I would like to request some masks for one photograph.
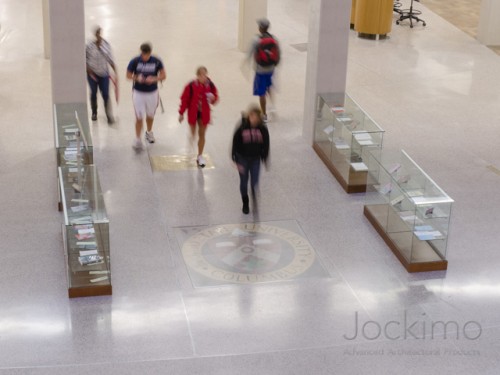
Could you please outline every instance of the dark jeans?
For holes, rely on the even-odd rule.
[[[105,103],[108,101],[109,95],[109,76],[101,77],[96,75],[92,76],[98,80],[96,81],[89,75],[87,75],[87,79],[89,84],[91,93],[90,98],[92,102],[97,103],[97,94],[98,88],[101,92],[101,94]]]
[[[248,181],[250,175],[250,182],[252,193],[254,193],[259,181],[260,166],[261,162],[259,158],[253,159],[238,157],[236,162],[243,167],[243,173],[239,169],[240,183],[240,192],[243,197],[248,195]]]

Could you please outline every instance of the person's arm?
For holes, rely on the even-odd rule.
[[[161,81],[166,80],[167,77],[165,69],[163,68],[162,70],[161,68],[158,74],[158,78],[157,76],[159,82],[163,82]]]
[[[241,123],[237,128],[233,136],[232,147],[231,158],[236,164],[238,151],[241,149],[241,130],[242,128]]]
[[[106,51],[105,49],[103,53],[105,54],[106,59],[108,63],[111,67],[115,73],[116,77],[117,76],[117,72],[116,65],[114,61],[114,58],[110,44],[105,40],[102,41],[105,43]]]
[[[214,105],[216,105],[217,104],[219,100],[219,96],[218,91],[215,85],[210,79],[210,91],[214,96],[214,98],[211,104]]]
[[[138,63],[138,58],[134,58],[136,59],[131,60],[127,68],[127,73],[126,75],[127,79],[131,80],[135,83],[145,83],[145,79],[143,75],[141,73],[137,74],[136,70]]]
[[[262,126],[261,128],[261,132],[263,137],[263,143],[261,151],[261,160],[265,163],[267,163],[267,160],[269,155],[270,143],[269,134],[268,130],[266,126]]]
[[[86,49],[86,71],[88,75],[94,79],[95,75],[94,73],[91,69],[89,64],[90,56],[90,48],[89,44],[87,44]]]
[[[276,67],[281,61],[281,50],[279,42],[275,39],[276,41],[276,43],[278,51],[278,60],[276,64]]]
[[[132,82],[143,83],[144,81],[144,79],[142,75],[140,74],[135,74],[135,72],[127,69],[127,73],[126,75],[127,79],[134,81]]]
[[[179,114],[179,120],[180,124],[183,121],[184,117],[184,113],[188,107],[189,103],[190,91],[188,90],[192,89],[191,87],[191,83],[187,84],[189,85],[186,85],[180,98]]]
[[[261,37],[257,36],[252,40],[252,42],[247,54],[247,61],[251,61],[254,57],[255,52],[259,43],[260,43],[260,38]]]
[[[144,82],[149,85],[156,83],[158,83],[166,79],[166,73],[164,69],[160,69],[162,70],[159,70],[157,75],[155,76],[153,75],[147,76]]]

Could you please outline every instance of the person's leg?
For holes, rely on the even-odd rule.
[[[256,160],[252,160],[249,164],[250,182],[252,194],[253,198],[255,199],[259,181],[260,170],[260,166],[261,164],[260,159],[254,159]]]
[[[142,149],[143,147],[141,140],[141,136],[143,124],[143,119],[145,116],[145,107],[144,98],[142,94],[137,92],[134,89],[133,94],[133,101],[136,120],[135,127],[136,139],[134,140],[133,147],[137,149]]]
[[[109,76],[105,76],[107,77],[99,77],[99,88],[104,102],[106,117],[107,115],[108,124],[110,124],[114,123],[114,120],[112,112],[111,103],[109,99]]]
[[[205,137],[207,126],[203,125],[201,118],[200,120],[199,118],[197,123],[198,125],[198,155],[202,155],[203,153],[205,142]]]
[[[265,118],[267,117],[266,106],[266,96],[265,94],[259,97],[259,98],[262,114],[264,117]]]
[[[248,161],[245,159],[238,159],[237,164],[240,180],[240,192],[242,199],[243,204],[242,211],[245,215],[249,213],[249,203],[248,190],[249,168]]]
[[[269,103],[266,104],[266,113],[269,112],[275,112],[276,108],[274,102],[274,94],[272,78],[273,78],[273,73],[271,73],[269,77],[268,85],[266,89],[266,93],[269,98]]]
[[[190,134],[191,142],[194,142],[196,135],[196,124],[189,124],[190,130]]]
[[[272,72],[270,73],[266,73],[261,75],[260,89],[262,93],[260,97],[260,103],[263,117],[264,121],[268,122],[267,121],[268,119],[267,106],[267,99],[266,97],[268,94],[272,104],[271,88],[272,86],[272,77],[273,73]]]
[[[87,75],[87,80],[89,84],[90,92],[90,97],[92,116],[92,121],[96,121],[97,119],[97,98],[98,82],[93,78],[89,75]]]
[[[259,98],[261,110],[264,116],[265,116],[266,112],[266,88],[264,80],[265,80],[265,75],[261,73],[256,73],[255,76],[254,80],[253,95],[255,96],[259,96]]]
[[[140,139],[141,134],[142,132],[143,124],[143,120],[138,118],[136,120],[136,138]]]
[[[147,130],[145,134],[146,140],[150,143],[155,143],[155,138],[153,132],[152,132],[155,113],[157,108],[159,104],[159,94],[157,90],[155,92],[147,94],[146,115],[146,122]]]
[[[147,130],[148,132],[152,132],[153,125],[154,119],[154,117],[148,117],[150,116],[146,117]]]

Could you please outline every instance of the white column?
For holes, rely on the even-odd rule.
[[[308,50],[306,77],[303,135],[312,145],[313,139],[316,97],[318,93],[345,93],[350,25],[351,1],[347,0],[311,0],[310,10]]]
[[[44,47],[44,56],[46,59],[50,59],[50,25],[49,4],[49,0],[42,0],[43,22]]]
[[[50,45],[51,67],[52,95],[53,103],[62,103],[85,102],[87,101],[85,49],[84,0],[49,0],[50,28]]]
[[[500,45],[500,0],[482,0],[481,4],[477,38],[482,44],[487,45]]]
[[[238,48],[242,51],[247,52],[252,40],[258,32],[258,28],[256,20],[263,17],[267,17],[267,0],[239,0],[239,23],[238,44]]]

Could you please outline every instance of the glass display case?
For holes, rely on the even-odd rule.
[[[366,191],[366,181],[368,168],[365,161],[370,150],[382,148],[384,132],[347,94],[322,94],[317,96],[317,106],[313,147],[316,152],[325,163],[347,193],[357,193]]]
[[[110,261],[109,223],[99,182],[96,165],[82,165],[79,172],[77,167],[67,166],[58,168],[59,180],[64,216],[63,232],[64,248],[67,266],[68,286],[68,293],[70,298],[87,296],[112,295]]]
[[[82,160],[84,164],[93,164],[93,149],[91,132],[88,120],[87,107],[87,103],[82,103],[66,103],[54,104],[53,112],[55,142],[57,162],[57,166],[64,166],[69,165],[76,166],[77,140],[76,134],[79,130],[77,119],[79,119],[81,126],[81,138],[80,136],[81,147],[85,143],[85,147],[82,153]]]
[[[447,270],[446,254],[451,212],[453,200],[402,150],[397,152],[383,152],[379,150],[372,150],[367,160],[368,169],[366,198],[364,213],[394,253],[409,272],[415,272],[441,270]]]

